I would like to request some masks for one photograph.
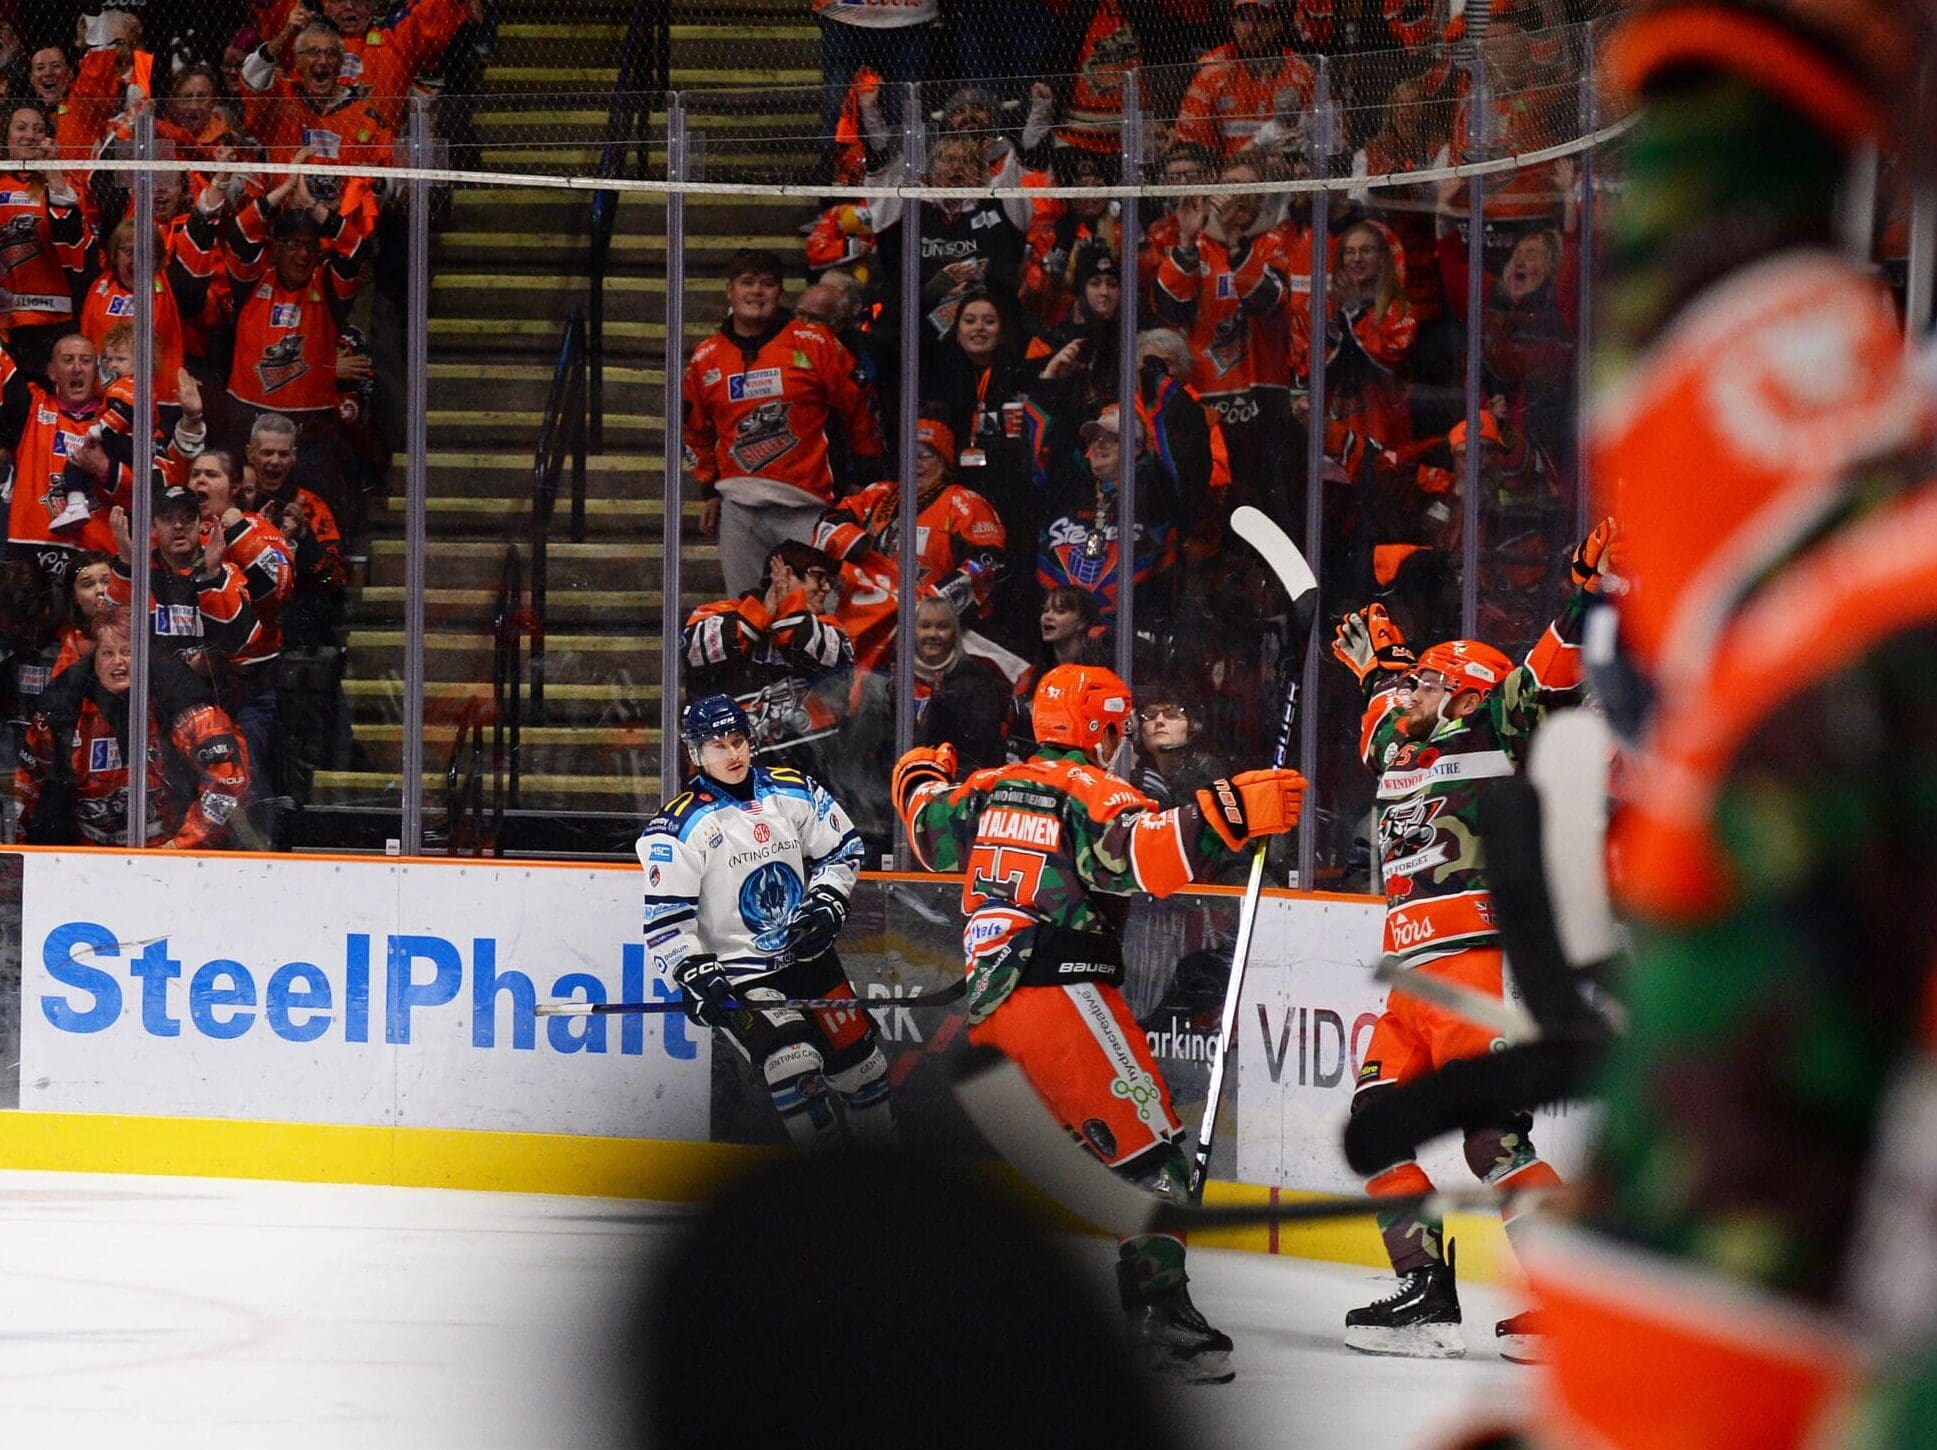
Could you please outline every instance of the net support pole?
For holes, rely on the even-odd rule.
[[[914,615],[920,568],[916,545],[919,507],[914,469],[919,405],[921,330],[921,233],[924,203],[912,196],[904,202],[901,232],[899,318],[900,337],[898,443],[899,514],[897,619],[892,712],[896,760],[912,748],[914,735]],[[924,165],[919,83],[909,82],[902,88],[901,173],[905,185],[918,186]],[[896,869],[910,870],[914,860],[904,831],[897,820],[894,847]]]
[[[1576,537],[1584,536],[1596,514],[1591,471],[1590,425],[1593,363],[1592,337],[1595,300],[1597,163],[1593,149],[1581,152],[1578,170],[1579,199],[1576,214],[1576,245],[1578,253],[1578,325],[1575,358],[1575,447]],[[1598,126],[1598,100],[1594,85],[1581,85],[1580,112],[1582,135],[1591,135]]]
[[[1327,333],[1331,192],[1320,190],[1312,196],[1308,382],[1309,417],[1306,432],[1304,550],[1313,572],[1323,579],[1323,537],[1325,461],[1324,438],[1328,414],[1326,337]],[[1316,707],[1320,685],[1320,651],[1299,640],[1287,640],[1293,660],[1303,659],[1300,697],[1305,703],[1299,723],[1299,762],[1309,776],[1319,757],[1320,712]],[[1336,114],[1327,59],[1321,55],[1316,62],[1312,161],[1314,176],[1329,177],[1336,144]],[[1298,886],[1313,890],[1316,869],[1318,810],[1305,812],[1297,834]],[[1324,614],[1322,605],[1314,614],[1313,630]],[[1295,618],[1287,626],[1296,629]]]
[[[423,854],[423,734],[425,726],[425,661],[428,467],[427,446],[429,340],[428,331],[430,195],[428,181],[420,177],[409,181],[407,374],[408,452],[405,524],[404,589],[405,600],[404,709],[401,757],[402,787],[402,851],[408,857]],[[413,95],[408,120],[408,151],[413,167],[426,168],[432,165],[429,106],[423,97]]]
[[[1115,672],[1135,691],[1135,560],[1137,552],[1137,376],[1136,347],[1138,300],[1135,282],[1138,241],[1138,199],[1122,197],[1119,221],[1119,273],[1121,281],[1118,321],[1119,348],[1117,390],[1120,447],[1117,510],[1118,546],[1117,628],[1114,651]],[[1124,78],[1119,180],[1126,186],[1134,186],[1140,177],[1141,119],[1139,70],[1131,69]]]
[[[669,799],[679,780],[679,704],[681,671],[683,498],[682,467],[685,199],[681,190],[668,192],[665,205],[666,265],[662,535],[659,802]],[[666,108],[668,181],[686,180],[686,117],[679,93],[667,93]]]
[[[126,764],[128,771],[127,814],[128,846],[145,847],[149,805],[146,763],[149,749],[150,658],[154,648],[151,591],[154,426],[157,415],[155,388],[155,284],[157,273],[154,172],[143,168],[133,173],[134,263],[133,312],[134,344],[134,383],[133,470],[129,531],[132,544],[130,609],[132,657]],[[156,160],[155,121],[152,101],[145,99],[138,104],[133,142],[137,161]]]
[[[1914,352],[1921,347],[1930,330],[1933,310],[1933,293],[1937,286],[1937,186],[1920,181],[1914,185],[1908,247],[1905,330],[1907,350]]]
[[[1476,174],[1467,181],[1467,325],[1464,386],[1466,451],[1461,486],[1463,510],[1461,585],[1461,635],[1471,638],[1477,628],[1481,442],[1480,417],[1483,405],[1484,257],[1484,180]],[[1469,160],[1481,160],[1485,146],[1486,72],[1482,50],[1476,45],[1470,64],[1469,109],[1467,119]]]
[[[1866,141],[1858,146],[1851,156],[1836,202],[1836,224],[1839,241],[1847,258],[1857,266],[1871,266],[1879,173],[1879,151],[1875,141]]]

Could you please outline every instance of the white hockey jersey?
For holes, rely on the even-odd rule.
[[[809,887],[825,884],[846,899],[853,889],[864,847],[846,812],[821,785],[795,769],[756,767],[750,777],[751,797],[744,801],[700,776],[645,825],[635,847],[645,873],[644,918],[648,955],[659,972],[668,974],[693,952],[712,952],[736,981],[774,970],[785,947],[788,925]]]

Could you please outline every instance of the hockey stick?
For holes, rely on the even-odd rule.
[[[954,1093],[967,1116],[992,1147],[1027,1181],[1075,1217],[1118,1237],[1283,1223],[1315,1222],[1363,1217],[1397,1208],[1429,1214],[1495,1209],[1518,1195],[1485,1188],[1386,1198],[1356,1198],[1211,1207],[1161,1198],[1123,1179],[1077,1142],[1055,1121],[1020,1068],[993,1048],[979,1048],[969,1052],[955,1074]]]
[[[1291,602],[1291,629],[1296,652],[1274,748],[1273,767],[1282,767],[1289,752],[1305,652],[1317,604],[1317,581],[1309,565],[1285,532],[1262,511],[1245,504],[1232,513],[1231,528],[1257,551],[1278,579]],[[1263,842],[1255,850],[1240,911],[1239,923],[1220,1021],[1216,1054],[1211,1063],[1205,1110],[1195,1146],[1191,1175],[1192,1199],[1200,1198],[1207,1172],[1226,1067],[1234,1042],[1241,989],[1259,911],[1267,847]]]
[[[964,977],[935,992],[904,997],[794,998],[760,1002],[729,1001],[720,1005],[726,1010],[826,1009],[850,1007],[875,1008],[908,1008],[949,1005],[964,995],[968,980]],[[685,1011],[683,999],[671,999],[663,1001],[603,1003],[552,1001],[538,1004],[534,1014],[541,1017],[569,1017],[654,1014]]]
[[[1540,1025],[1523,1009],[1516,1004],[1440,978],[1429,976],[1403,966],[1396,957],[1388,955],[1380,960],[1373,977],[1394,992],[1411,996],[1447,1010],[1474,1024],[1498,1032],[1510,1043],[1537,1041],[1543,1036]]]

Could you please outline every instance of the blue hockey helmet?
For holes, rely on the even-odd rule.
[[[695,753],[705,741],[736,733],[751,737],[752,729],[748,715],[736,700],[725,694],[715,694],[690,702],[683,713],[681,724],[681,738]]]

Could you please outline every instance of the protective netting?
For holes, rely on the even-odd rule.
[[[983,763],[1026,745],[1032,681],[1065,658],[1114,663],[1138,690],[1142,783],[1157,796],[1269,755],[1276,700],[1302,655],[1275,584],[1227,527],[1239,502],[1266,508],[1309,551],[1330,620],[1377,598],[1422,642],[1470,631],[1517,648],[1556,598],[1586,506],[1575,424],[1596,152],[1621,130],[1594,95],[1596,20],[1494,14],[1476,41],[1436,19],[1399,45],[1386,16],[1334,15],[1330,45],[1256,44],[1260,17],[1166,5],[1035,7],[1081,29],[1045,66],[961,82],[956,31],[907,84],[834,75],[805,4],[687,13],[654,31],[665,7],[476,15],[421,0],[389,24],[348,13],[345,33],[279,14],[212,79],[111,16],[85,25],[58,102],[10,117],[9,156],[25,196],[78,215],[79,242],[51,237],[46,287],[11,278],[15,312],[63,294],[71,311],[10,318],[8,351],[36,379],[70,317],[110,361],[84,401],[129,367],[108,336],[153,287],[161,422],[172,427],[178,363],[201,390],[211,441],[301,561],[280,620],[281,664],[210,665],[258,774],[231,842],[370,847],[394,837],[454,850],[622,851],[677,764],[666,713],[695,692],[727,688],[755,710],[763,752],[823,774],[883,851],[893,839],[884,786],[897,747],[948,730]],[[1274,865],[1314,885],[1368,883],[1355,681],[1312,653],[1297,758],[1316,782],[1305,842]],[[72,542],[43,530],[9,575],[6,611],[22,722],[85,608],[43,564],[76,565]],[[780,308],[827,323],[844,362],[823,367],[811,336],[756,364],[711,360],[741,282],[774,273]],[[829,553],[775,569],[772,531],[721,505],[722,471],[808,490],[788,535]],[[160,240],[149,258],[124,225],[135,171],[153,172]],[[902,529],[902,481],[930,507],[937,460],[961,515]],[[436,23],[443,47],[403,74],[371,56]],[[780,630],[796,583],[835,630],[816,641]],[[15,497],[56,517],[70,502],[57,469]],[[293,458],[262,457],[262,415],[291,419]],[[793,387],[810,371],[829,396],[795,428]],[[102,497],[81,547],[114,551]],[[957,679],[942,624],[978,665]],[[898,552],[919,537],[912,588]]]

